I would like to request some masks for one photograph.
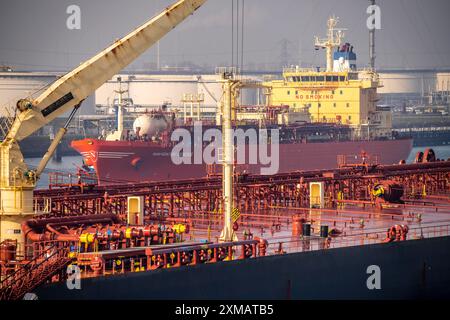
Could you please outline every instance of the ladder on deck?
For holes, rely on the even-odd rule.
[[[0,120],[0,140],[3,141],[6,137],[11,127],[14,120],[13,118],[9,117],[1,117]]]
[[[3,141],[6,137],[14,121],[15,117],[14,112],[14,108],[10,106],[2,106],[3,110],[1,115],[0,116],[0,141]]]
[[[59,272],[70,263],[72,259],[68,257],[68,248],[64,247],[58,248],[54,245],[44,251],[38,256],[20,267],[0,282],[0,300],[17,300],[22,298],[27,293],[32,291]]]

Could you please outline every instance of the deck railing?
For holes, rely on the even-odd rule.
[[[367,232],[337,237],[328,238],[324,238],[317,236],[312,236],[304,237],[300,236],[296,237],[288,237],[272,238],[267,249],[267,253],[271,255],[282,253],[292,253],[321,250],[331,248],[339,248],[374,244],[381,243],[386,239],[386,231],[378,230],[380,231]],[[407,240],[415,240],[429,238],[441,237],[450,235],[450,224],[446,224],[442,225],[436,225],[410,228],[407,235]]]

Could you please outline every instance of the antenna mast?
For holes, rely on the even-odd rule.
[[[343,29],[337,29],[336,26],[338,24],[339,18],[333,16],[329,18],[327,22],[328,32],[328,37],[324,39],[320,39],[319,37],[315,36],[315,45],[316,49],[321,48],[326,49],[327,64],[326,71],[329,72],[333,71],[333,48],[340,46],[344,35]]]
[[[373,71],[375,68],[375,28],[370,28],[369,33],[369,51],[370,67]],[[371,6],[374,6],[375,4],[375,0],[369,0],[371,4]]]

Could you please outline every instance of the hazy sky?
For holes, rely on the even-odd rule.
[[[163,0],[1,0],[0,5],[0,63],[8,64],[18,69],[44,69],[51,70],[72,68],[96,53],[147,20],[173,1]],[[251,63],[269,67],[279,65],[282,39],[288,40],[290,57],[293,62],[314,65],[324,64],[324,51],[314,51],[313,42],[314,35],[325,36],[327,17],[334,14],[340,18],[340,26],[346,28],[346,41],[353,43],[358,56],[359,66],[367,65],[368,58],[368,31],[366,27],[368,0],[245,0],[245,27],[244,64]],[[381,8],[381,30],[377,31],[377,66],[384,68],[421,68],[450,67],[450,0],[376,0]],[[161,64],[179,64],[186,60],[197,64],[225,65],[231,62],[231,0],[209,0],[206,4],[163,39],[160,46]],[[66,9],[71,3],[81,7],[81,30],[68,30],[66,26],[67,14]],[[152,48],[132,65],[130,69],[141,69],[145,64],[156,62],[156,50]]]

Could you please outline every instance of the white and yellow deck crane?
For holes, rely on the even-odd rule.
[[[0,242],[6,239],[17,240],[19,252],[24,249],[24,239],[21,229],[21,224],[32,215],[36,214],[33,207],[33,192],[37,180],[45,168],[55,149],[67,130],[68,125],[82,101],[113,76],[132,62],[159,40],[206,2],[206,0],[180,0],[144,24],[62,77],[56,81],[35,99],[22,99],[17,102],[17,109],[15,118],[4,140],[0,145]],[[24,139],[56,118],[71,110],[69,118],[65,126],[60,129],[45,155],[35,170],[30,170],[24,161],[18,142]]]

